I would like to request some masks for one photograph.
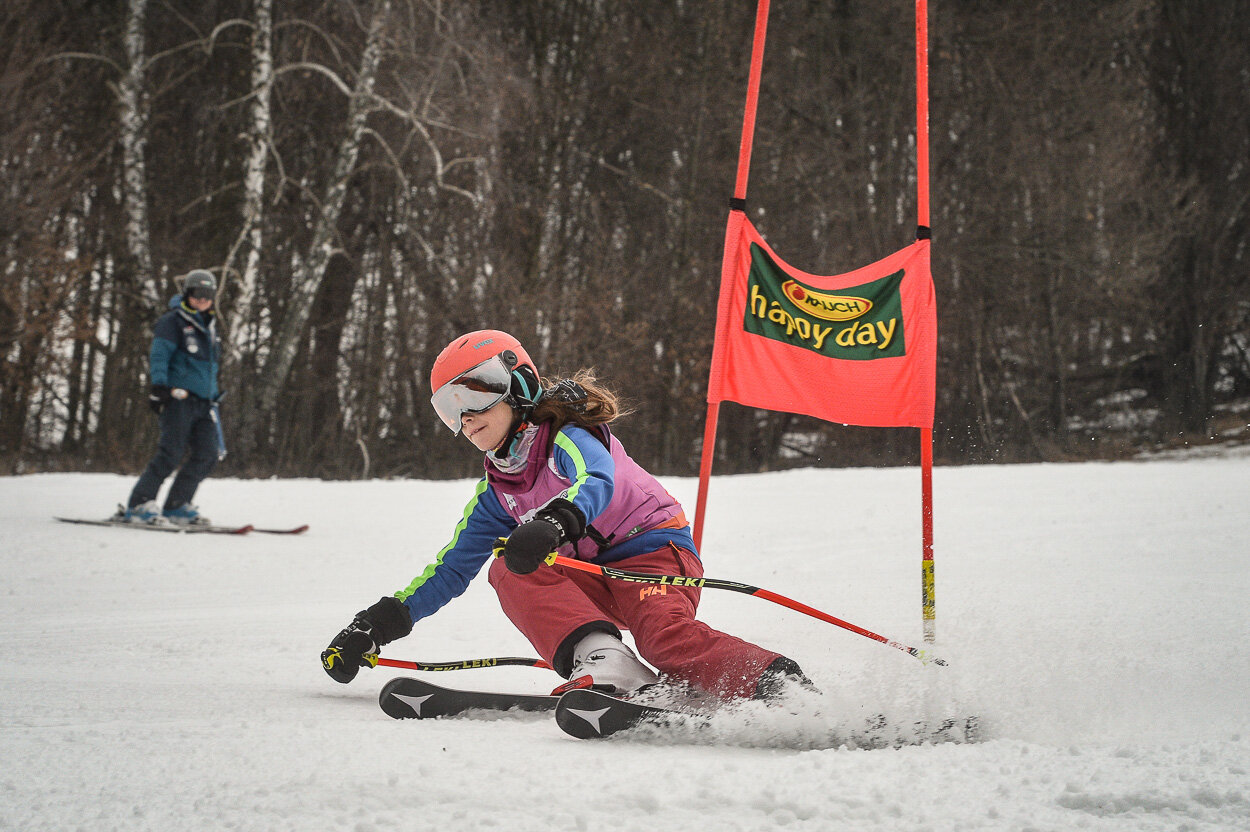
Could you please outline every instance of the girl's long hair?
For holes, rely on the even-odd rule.
[[[632,412],[618,397],[614,392],[598,382],[593,369],[581,369],[567,379],[542,379],[542,385],[547,393],[535,407],[529,418],[532,423],[553,422],[553,431],[571,423],[586,428],[609,423]],[[585,392],[585,399],[567,394],[571,388],[565,383],[572,381]]]

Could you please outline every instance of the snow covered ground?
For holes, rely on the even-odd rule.
[[[104,516],[127,494],[132,479],[105,475],[42,475],[0,479],[0,629],[7,637],[0,668],[0,830],[500,830],[682,830],[1250,830],[1250,456],[1244,449],[1214,457],[1127,463],[944,468],[936,470],[937,650],[951,666],[927,667],[896,650],[756,598],[708,590],[701,611],[705,621],[794,656],[827,694],[821,715],[724,716],[717,742],[574,741],[545,717],[395,722],[377,709],[377,692],[395,671],[367,670],[350,686],[335,685],[319,668],[318,652],[356,611],[408,583],[446,539],[470,492],[469,482],[208,481],[196,501],[217,521],[313,526],[302,538],[183,536],[55,523],[52,515]],[[713,480],[704,549],[708,575],[765,587],[902,642],[920,647],[918,473],[915,469],[799,471]],[[431,661],[533,653],[503,617],[483,576],[461,598],[386,652],[392,657]],[[877,712],[900,722],[956,713],[979,714],[985,741],[876,750],[823,747],[836,732]],[[545,692],[560,680],[548,670],[496,668],[439,674],[440,684]],[[698,482],[671,478],[665,484],[691,508]]]

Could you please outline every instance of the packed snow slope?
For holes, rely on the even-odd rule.
[[[936,471],[937,652],[951,663],[945,669],[766,601],[730,592],[705,591],[701,614],[709,623],[793,656],[825,692],[820,706],[722,715],[715,730],[657,740],[577,741],[543,717],[393,722],[376,705],[378,690],[396,671],[369,669],[347,687],[325,677],[317,654],[356,611],[406,585],[445,543],[471,492],[471,482],[209,480],[196,501],[217,522],[312,526],[303,537],[176,535],[56,523],[52,515],[105,516],[128,494],[132,479],[105,475],[42,475],[0,478],[0,620],[7,641],[0,667],[0,830],[443,830],[613,830],[858,830],[1250,830],[1250,456],[1243,449],[1212,457],[1118,463],[941,468]],[[703,553],[708,575],[765,587],[903,643],[921,647],[919,475],[915,469],[853,469],[715,478],[710,493]],[[463,596],[386,651],[390,657],[433,661],[533,653],[504,618],[483,575]],[[950,715],[979,715],[984,741],[865,750],[839,745],[838,736],[877,713],[900,725]],[[437,674],[438,683],[544,693],[560,680],[548,670],[496,668]],[[698,482],[671,478],[664,483],[691,508]]]

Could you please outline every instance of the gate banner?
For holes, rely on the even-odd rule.
[[[930,240],[921,240],[871,265],[837,276],[816,276],[797,269],[780,260],[741,211],[732,211],[728,225],[708,397],[709,404],[728,400],[752,407],[803,414],[838,423],[867,426],[932,428],[934,415],[937,333],[935,295],[930,269]]]

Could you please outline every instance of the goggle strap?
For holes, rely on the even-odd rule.
[[[520,391],[520,395],[516,397],[522,405],[532,406],[537,403],[542,393],[541,383],[535,382],[536,390],[531,390],[530,383],[519,369],[512,371],[512,378],[516,383]]]

